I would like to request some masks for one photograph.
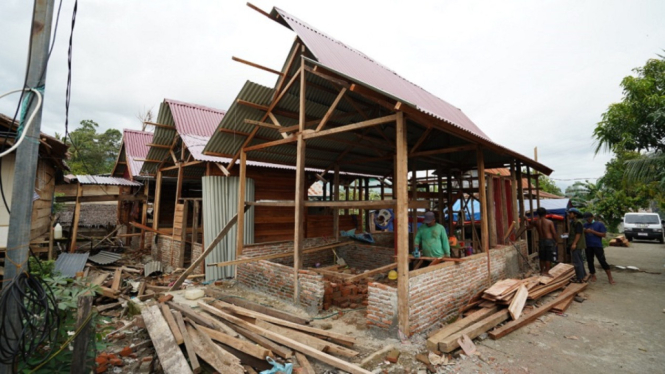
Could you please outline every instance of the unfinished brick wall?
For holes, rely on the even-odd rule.
[[[165,235],[158,235],[156,248],[153,248],[152,253],[154,259],[161,262],[163,266],[170,266],[174,268],[181,267],[177,262],[181,251],[181,241],[173,239],[172,237]],[[186,266],[201,255],[203,250],[201,243],[191,243],[191,259],[184,264]],[[203,263],[194,269],[193,274],[205,274],[205,264]]]
[[[375,269],[379,267],[385,266],[395,262],[395,255],[394,248],[390,247],[385,247],[367,244],[363,244],[359,242],[351,242],[347,245],[336,249],[337,255],[343,258],[348,266],[362,271]]]
[[[460,307],[468,302],[469,298],[488,286],[487,265],[487,256],[484,252],[471,256],[462,263],[447,263],[439,265],[437,269],[426,273],[410,277],[409,282],[409,322],[412,333],[417,333],[425,330],[437,322],[456,315]],[[397,301],[397,289],[383,284],[369,283],[368,325],[384,328],[396,327]],[[509,245],[495,248],[490,251],[491,281],[493,283],[501,279],[516,277],[525,269],[520,269],[520,264],[522,260],[514,246]],[[524,255],[527,251],[526,242],[520,241],[516,245]]]
[[[243,257],[257,257],[265,255],[290,252],[293,252],[294,245],[293,241],[284,242],[260,244],[246,246],[243,250]],[[318,262],[321,266],[332,265],[334,261],[334,256],[331,248],[311,253],[303,254],[303,268],[314,267]],[[304,240],[304,249],[321,246],[335,242],[334,238],[308,238]],[[270,261],[293,267],[293,255],[285,257],[270,260]]]

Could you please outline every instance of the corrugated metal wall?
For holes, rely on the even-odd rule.
[[[238,199],[239,177],[208,176],[202,178],[203,198],[203,213],[204,243],[211,243],[220,231],[237,212],[238,206]],[[206,258],[205,279],[207,281],[230,277],[234,275],[235,267],[208,267],[207,263],[215,263],[233,260],[236,258],[236,243],[237,231],[235,226]],[[245,215],[245,233],[244,243],[249,244],[254,243],[254,208],[250,208]],[[248,178],[246,182],[246,201],[254,201],[254,181]]]

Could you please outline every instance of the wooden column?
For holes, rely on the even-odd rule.
[[[357,182],[358,184],[358,189],[357,200],[362,201],[364,200],[364,190],[363,186],[364,182],[364,178],[359,178]],[[365,210],[359,207],[358,210],[360,230],[362,233],[363,231],[365,220]]]
[[[497,222],[496,215],[495,198],[494,177],[490,176],[487,180],[487,206],[488,218],[489,240],[489,247],[492,248],[497,245]]]
[[[533,197],[532,182],[532,178],[531,171],[529,166],[526,167],[526,168],[528,188],[529,199],[530,203],[529,208],[531,212],[531,217],[533,218],[534,209]]]
[[[153,205],[153,229],[158,231],[159,225],[159,215],[161,195],[162,179],[162,172],[158,171],[157,173],[155,191],[155,195]]]
[[[507,200],[506,193],[506,188],[505,183],[507,179],[506,177],[499,177],[500,185],[500,196],[501,194],[500,204],[502,219],[501,235],[499,235],[497,239],[501,244],[505,244],[503,239],[508,229],[509,224],[508,219],[508,211],[510,208],[511,203]]]
[[[294,241],[294,303],[298,304],[300,290],[298,276],[303,263],[302,252],[304,245],[304,213],[305,209],[304,205],[305,173],[305,141],[301,133],[299,134],[297,144],[296,180],[295,197],[295,216]]]
[[[78,183],[74,215],[73,221],[71,229],[70,253],[74,253],[77,247],[76,245],[77,243],[78,228],[80,217],[81,202],[80,201],[83,191],[83,186],[79,183]]]
[[[519,204],[519,213],[521,219],[525,214],[524,194],[523,177],[521,168],[521,164],[519,161],[516,166],[517,180],[517,196]],[[526,238],[526,231],[522,234],[522,238]],[[528,224],[525,222],[520,222],[523,224]]]
[[[370,190],[369,188],[370,180],[369,178],[365,178],[365,201],[370,201]],[[370,212],[368,208],[365,212],[365,231],[369,232],[370,230]]]
[[[442,225],[445,224],[444,217],[444,204],[443,186],[442,169],[440,168],[437,172],[437,182],[438,204],[438,211],[439,221]],[[448,228],[449,236],[453,232]]]
[[[93,295],[83,295],[78,297],[77,306],[77,318],[76,329],[80,331],[74,341],[73,348],[73,354],[71,364],[70,373],[75,374],[86,372],[86,363],[88,359],[88,349],[91,341],[90,337],[91,333],[90,328],[94,322],[91,317],[93,301]]]
[[[397,218],[397,240],[396,244],[398,252],[397,256],[398,270],[398,320],[399,330],[408,337],[410,335],[409,316],[409,253],[408,210],[408,193],[407,189],[408,159],[407,130],[403,112],[399,111],[397,114],[396,125],[396,155],[395,159],[396,165],[396,169],[393,188],[397,195],[397,201],[395,209],[395,213]]]
[[[193,200],[193,207],[192,230],[192,244],[198,243],[199,227],[199,223],[200,205],[201,201],[197,200]]]
[[[491,262],[489,241],[488,218],[488,209],[485,178],[484,156],[482,148],[479,147],[477,151],[478,175],[478,183],[481,214],[481,237],[483,249],[487,254],[488,287],[491,286]]]
[[[350,200],[350,196],[351,192],[350,183],[346,183],[348,184],[345,184],[345,200],[348,201]],[[349,215],[350,213],[349,209],[347,208],[346,207],[344,215]]]
[[[511,161],[511,187],[512,197],[511,202],[512,215],[513,219],[516,223],[515,230],[519,229],[519,218],[517,212],[517,202],[518,198],[517,191],[517,183],[516,174],[515,161]]]
[[[339,165],[335,164],[334,169],[333,187],[334,189],[332,197],[335,201],[339,201],[340,194],[339,177]],[[334,207],[333,212],[333,229],[334,233],[335,241],[339,240],[340,231],[339,226],[339,209]]]
[[[183,169],[182,162],[178,162],[178,171],[176,189],[176,199],[175,204],[178,204],[182,196],[182,192],[183,174]]]
[[[415,202],[417,199],[417,171],[415,167],[411,168],[412,175],[411,192],[410,196],[411,200]],[[418,215],[417,208],[414,207],[411,211],[411,217],[412,229],[413,239],[416,235],[418,230]]]
[[[147,215],[148,204],[149,194],[149,181],[145,181],[144,192],[145,200],[142,205],[142,209],[141,224],[146,227]],[[142,252],[145,248],[145,230],[141,229],[140,244],[140,249]]]
[[[238,203],[237,213],[238,217],[237,222],[237,238],[236,259],[242,255],[244,244],[244,226],[245,204],[246,198],[245,194],[246,190],[246,162],[247,154],[242,149],[240,153],[239,178]]]
[[[537,209],[540,209],[540,190],[539,179],[540,173],[536,172],[534,176],[535,178],[536,198],[536,205]]]
[[[187,239],[188,214],[189,204],[189,200],[184,200],[183,204],[182,219],[182,225],[180,241],[181,241],[180,246],[180,251],[179,255],[177,259],[177,267],[184,268],[184,262]]]
[[[448,219],[447,223],[449,232],[452,233],[454,232],[453,226],[454,218],[452,212],[453,208],[453,204],[452,181],[451,171],[449,170],[446,177],[446,191],[447,199],[446,197],[447,203]]]

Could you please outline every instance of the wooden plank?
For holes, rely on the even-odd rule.
[[[574,296],[572,296],[567,299],[555,305],[551,310],[553,312],[558,313],[562,313],[566,311],[573,301],[574,300]]]
[[[181,312],[184,316],[198,324],[210,328],[216,328],[216,325],[212,318],[205,316],[195,312],[191,307],[182,305],[169,300],[167,303],[169,307],[178,311]]]
[[[491,295],[497,297],[508,292],[510,290],[517,287],[521,284],[521,280],[515,279],[504,279],[497,282],[485,291],[484,292],[485,295]]]
[[[334,187],[333,198],[334,201],[340,201],[340,188],[339,165],[335,164],[334,170],[333,187]],[[334,236],[336,241],[339,241],[340,232],[339,223],[339,209],[334,208],[333,213],[333,230]]]
[[[364,273],[347,278],[347,281],[351,282],[355,282],[368,277],[374,276],[374,275],[383,273],[393,269],[397,268],[398,264],[397,263],[393,263],[388,265],[364,272]]]
[[[336,368],[341,369],[352,374],[369,374],[372,373],[344,360],[335,357],[319,351],[302,343],[276,333],[269,331],[238,318],[215,308],[210,307],[202,301],[197,304],[203,308],[206,306],[215,310],[216,315],[234,324],[247,329],[255,333],[263,336],[280,344],[285,345],[310,357],[315,358]]]
[[[355,344],[356,338],[343,334],[302,325],[294,323],[253,311],[217,300],[212,303],[215,308],[228,310],[235,314],[241,315],[261,320],[282,326],[316,335],[333,339],[350,344]]]
[[[247,153],[241,150],[240,153],[239,178],[238,196],[237,219],[236,246],[236,258],[241,257],[244,244],[244,220],[246,209],[245,203],[246,189],[246,181],[247,177],[246,168]]]
[[[459,331],[495,313],[499,308],[495,306],[488,308],[483,308],[467,316],[452,323],[433,333],[427,340],[427,347],[430,351],[434,351],[438,350],[438,343],[442,340]]]
[[[178,289],[192,272],[199,266],[212,251],[222,239],[226,236],[238,219],[239,214],[236,214],[226,225],[220,232],[217,236],[204,251],[179,277],[170,288],[169,291],[172,291]],[[250,208],[246,205],[242,211],[243,213]]]
[[[296,168],[295,195],[294,199],[295,203],[294,232],[294,263],[293,267],[294,277],[293,296],[295,305],[299,303],[300,291],[299,272],[303,264],[303,260],[302,253],[304,245],[305,206],[304,204],[307,197],[305,183],[305,159],[306,145],[302,134],[298,135]],[[304,128],[305,116],[304,109],[305,92],[301,91],[300,95],[301,101],[300,107],[301,113],[300,118],[301,132]],[[304,90],[305,75],[303,70],[301,82],[301,89]]]
[[[319,124],[315,130],[317,132],[318,132],[323,129],[328,121],[332,115],[338,104],[348,89],[343,87],[324,116]]]
[[[296,352],[296,358],[298,363],[302,369],[302,374],[316,374],[316,373],[310,362],[307,360],[306,356],[298,352]]]
[[[78,247],[76,245],[78,233],[78,228],[80,217],[80,212],[81,206],[80,199],[83,193],[83,189],[81,185],[77,183],[78,189],[77,187],[76,203],[73,217],[73,221],[71,227],[72,232],[71,236],[70,253],[74,253]]]
[[[197,357],[196,352],[194,345],[185,325],[182,315],[179,311],[171,311],[172,314],[183,337],[184,342],[192,370],[194,374],[197,374],[201,372],[201,367]]]
[[[408,259],[409,251],[408,217],[408,186],[407,182],[408,164],[408,149],[406,123],[403,111],[398,111],[396,119],[396,146],[395,161],[394,190],[393,194],[397,194],[397,203],[394,211],[397,219],[397,237],[396,244],[397,248],[398,278],[398,322],[399,330],[408,337],[410,335],[409,316],[409,263]]]
[[[192,372],[183,354],[175,340],[168,325],[158,307],[154,305],[152,306],[143,308],[141,312],[143,319],[165,374],[184,374]]]
[[[116,292],[119,291],[121,283],[122,283],[122,268],[116,268],[115,271],[113,278],[113,281],[111,289]]]
[[[498,339],[532,322],[546,313],[556,305],[573,295],[573,296],[582,291],[587,287],[587,283],[580,283],[582,284],[575,283],[566,288],[562,293],[553,300],[545,304],[538,308],[534,309],[518,320],[512,321],[489,333],[490,338],[494,339]]]
[[[288,359],[293,356],[293,352],[289,349],[275,343],[255,333],[243,328],[238,326],[232,325],[233,329],[246,338],[265,348],[269,349],[272,352],[283,358]]]
[[[310,323],[311,319],[302,318],[294,315],[271,308],[239,298],[219,295],[215,295],[214,297],[227,303],[266,315],[281,319],[290,322],[302,325],[306,325]],[[209,285],[206,289],[206,295],[211,288]]]
[[[526,287],[522,284],[513,298],[510,304],[508,309],[512,319],[517,320],[521,315],[527,299],[529,292]]]
[[[265,329],[291,338],[312,347],[327,353],[349,358],[357,356],[360,353],[329,341],[324,340],[302,332],[269,323],[259,319],[256,319],[255,325]]]
[[[169,307],[164,304],[160,304],[162,312],[166,321],[170,328],[174,338],[177,344],[179,345],[184,343],[184,339],[178,326],[173,316]]]
[[[359,122],[357,123],[341,126],[327,130],[324,130],[316,132],[304,133],[303,135],[304,139],[308,139],[321,137],[335,134],[345,132],[352,131],[368,127],[375,126],[387,123],[394,122],[398,116],[394,114],[386,116],[377,118]]]
[[[209,339],[209,336],[206,340],[204,334],[191,325],[187,325],[186,327],[197,355],[204,361],[210,365],[215,370],[221,374],[240,374],[245,372],[240,365],[241,364],[227,363],[228,359],[224,358],[231,355]]]
[[[262,70],[276,74],[280,76],[284,76],[285,74],[281,72],[249,61],[233,56],[232,55],[232,60],[235,61],[257,68],[261,70]]]
[[[453,334],[439,342],[439,351],[449,353],[460,347],[458,341],[463,335],[467,335],[472,339],[473,339],[504,321],[509,317],[509,311],[504,309],[489,316],[458,332]]]
[[[217,263],[208,264],[207,266],[216,266],[220,267],[240,264],[245,263],[255,262],[261,260],[267,260],[292,256],[295,252],[292,251],[288,252],[274,254],[247,258]],[[337,243],[311,248],[306,249],[302,251],[302,255],[303,254],[311,253],[327,249],[338,247],[347,244],[342,242],[343,243]]]
[[[264,360],[267,356],[274,357],[272,353],[268,350],[260,347],[248,342],[232,337],[226,334],[203,326],[199,326],[198,329],[209,335],[212,340],[217,341],[259,359]]]
[[[153,225],[152,229],[157,231],[159,227],[159,217],[161,200],[162,176],[162,171],[157,171],[155,195],[153,205]]]

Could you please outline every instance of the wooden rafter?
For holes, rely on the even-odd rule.
[[[175,131],[176,131],[175,127],[172,125],[161,124],[152,122],[145,121],[144,124],[162,128],[169,129]]]
[[[265,71],[270,72],[277,75],[284,76],[284,73],[252,62],[233,56],[231,60],[236,61]]]
[[[324,128],[322,127],[325,127],[327,121],[329,120],[340,101],[346,92],[348,88],[342,88],[342,89],[339,93],[330,107],[317,127],[315,131],[318,132]]]

